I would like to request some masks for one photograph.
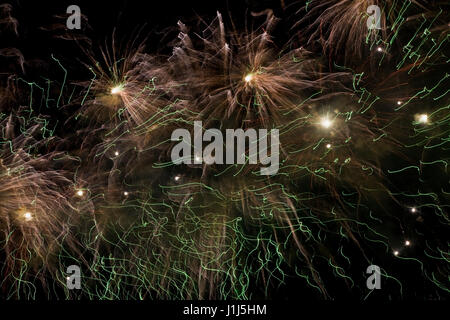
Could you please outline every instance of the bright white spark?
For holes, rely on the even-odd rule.
[[[321,122],[321,124],[324,128],[328,128],[332,125],[332,121],[327,118],[322,118],[320,124]]]
[[[115,95],[120,93],[121,91],[122,93],[123,87],[120,85],[116,86],[111,89],[111,94]]]
[[[28,221],[32,220],[32,216],[31,212],[26,212],[25,214],[24,212],[24,217],[26,221]]]
[[[421,114],[420,116],[419,114],[418,121],[420,123],[428,123],[428,118],[427,114]]]
[[[247,74],[244,79],[247,83],[248,83],[252,81],[254,77],[253,74],[249,73],[251,74]]]

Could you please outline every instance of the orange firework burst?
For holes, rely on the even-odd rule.
[[[42,127],[38,125],[33,125],[19,136],[14,134],[13,116],[8,117],[0,123],[0,127],[5,134],[0,140],[0,224],[1,228],[0,240],[1,246],[6,254],[5,264],[2,270],[2,278],[5,284],[10,282],[14,283],[14,278],[26,276],[35,277],[41,280],[46,287],[46,271],[59,278],[60,274],[54,274],[57,270],[57,266],[49,261],[55,258],[62,246],[66,246],[75,249],[79,242],[70,234],[70,229],[78,223],[80,214],[75,205],[75,190],[67,172],[57,168],[66,156],[62,153],[49,152],[44,155],[38,153],[52,143],[52,139],[38,139],[38,135]],[[17,264],[23,266],[18,269]],[[21,271],[22,275],[16,274]]]
[[[109,124],[113,125],[124,124],[127,130],[143,124],[149,117],[163,107],[166,103],[157,78],[158,70],[156,59],[143,53],[143,43],[136,45],[134,40],[124,48],[116,45],[116,41],[112,40],[111,47],[101,50],[101,58],[98,62],[92,52],[88,54],[94,66],[87,66],[94,75],[90,83],[81,83],[86,89],[87,99],[80,102],[82,106],[78,115],[82,115],[95,123]],[[142,65],[145,60],[146,66]]]

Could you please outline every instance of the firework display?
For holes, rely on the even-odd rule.
[[[347,297],[358,300],[441,299],[449,298],[449,265],[450,152],[449,33],[450,5],[445,1],[312,0],[308,1],[269,1],[262,6],[248,2],[247,12],[219,11],[202,15],[187,14],[178,23],[150,31],[136,23],[132,32],[123,36],[120,24],[107,31],[108,36],[94,36],[97,29],[89,24],[94,18],[79,4],[61,5],[44,23],[20,21],[28,7],[16,1],[0,5],[0,263],[0,295],[2,299],[193,299],[336,299]],[[44,39],[43,49],[26,46],[34,31]]]

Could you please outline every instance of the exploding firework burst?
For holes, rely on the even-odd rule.
[[[214,18],[178,24],[177,37],[166,46],[171,54],[153,53],[146,47],[147,39],[120,44],[116,37],[98,53],[84,35],[63,35],[64,41],[79,39],[83,58],[74,62],[51,53],[49,60],[62,80],[24,77],[24,71],[32,67],[17,48],[0,49],[0,54],[10,61],[0,84],[0,211],[2,287],[7,298],[36,298],[36,285],[49,297],[104,299],[219,299],[275,298],[280,294],[333,299],[345,293],[365,300],[376,294],[366,288],[366,266],[380,264],[384,287],[393,297],[442,296],[448,294],[447,278],[449,267],[445,235],[448,229],[448,152],[449,116],[448,75],[442,67],[448,63],[448,31],[444,23],[448,17],[440,3],[373,1],[381,10],[380,29],[368,27],[368,1],[307,1],[296,14],[283,4],[287,17],[276,18],[272,9],[250,15],[242,27],[218,13]],[[270,129],[279,131],[279,151],[271,149],[267,156],[277,155],[277,170],[272,175],[261,175],[262,163],[252,163],[250,142],[240,150],[243,162],[215,163],[193,153],[191,161],[179,164],[170,157],[177,143],[172,137],[174,130],[185,129],[193,138],[200,122],[202,132],[212,128],[223,135],[227,129]],[[65,277],[68,264],[83,267],[83,283],[80,290],[67,290]],[[1,6],[1,20],[16,37],[20,34],[10,6]],[[294,36],[281,35],[277,26],[295,16]],[[427,285],[423,288],[408,281],[422,276]],[[64,26],[58,25],[53,32],[59,40]],[[72,74],[82,64],[89,73]],[[401,268],[408,268],[410,277]]]
[[[78,241],[71,231],[80,221],[80,208],[74,200],[77,191],[67,171],[62,168],[64,161],[69,159],[64,153],[60,152],[43,151],[54,143],[54,139],[39,137],[42,126],[38,124],[32,124],[27,128],[27,124],[18,122],[14,116],[10,115],[1,121],[0,127],[3,134],[0,143],[0,223],[2,227],[1,244],[4,256],[4,262],[2,270],[2,286],[9,297],[25,297],[30,298],[35,296],[36,291],[31,284],[22,286],[14,279],[26,282],[33,278],[41,282],[42,287],[48,287],[47,278],[61,279],[62,275],[59,271],[58,267],[62,253],[65,249],[77,251]],[[20,128],[21,132],[17,135],[15,124]]]

